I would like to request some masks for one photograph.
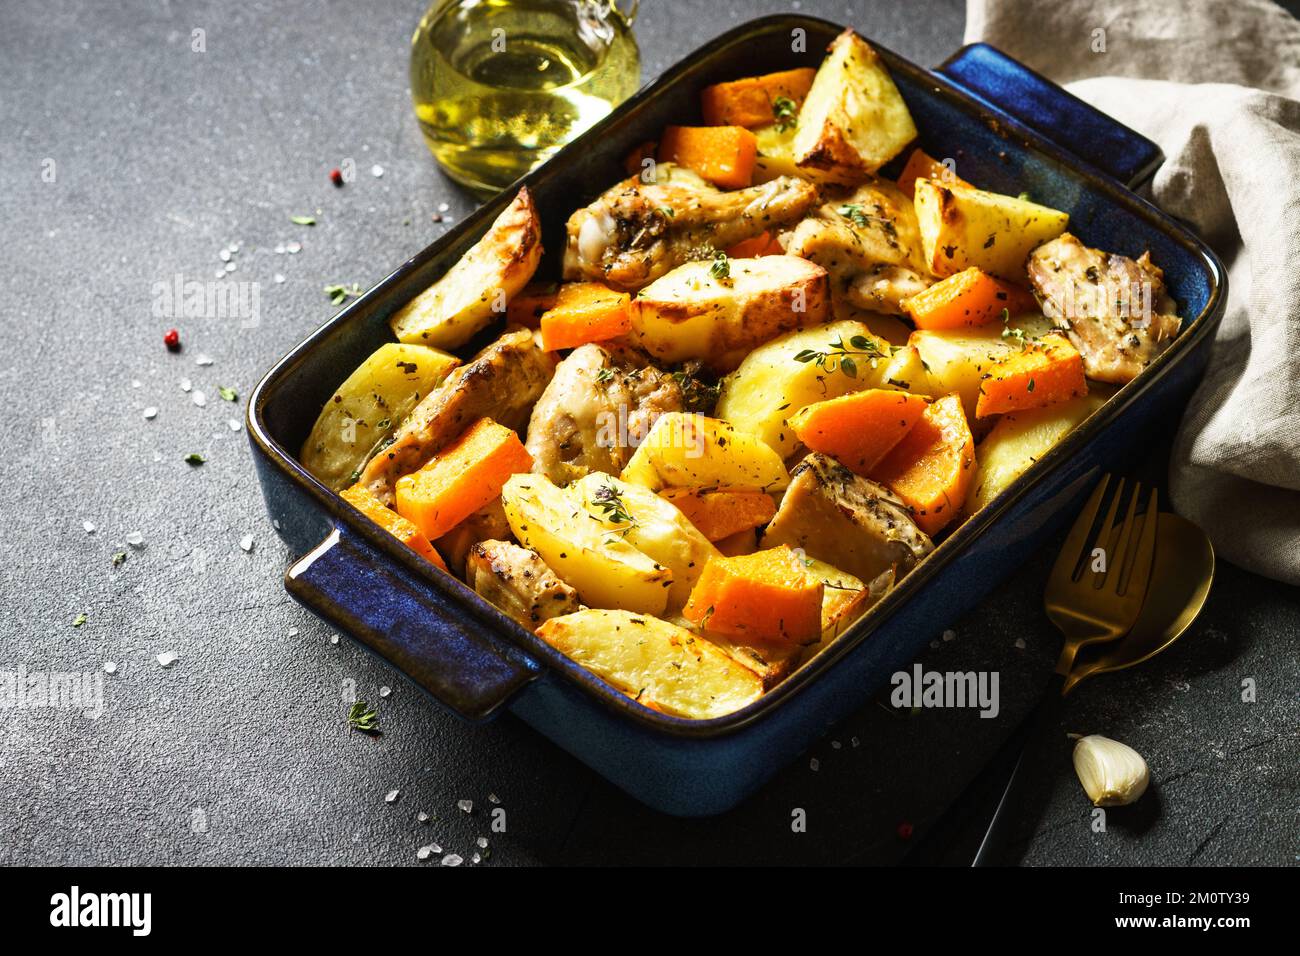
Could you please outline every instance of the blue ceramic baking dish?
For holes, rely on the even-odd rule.
[[[441,573],[377,527],[306,472],[295,458],[324,400],[376,346],[391,339],[388,316],[438,277],[475,242],[516,191],[508,189],[385,279],[285,356],[258,385],[249,404],[248,431],[267,508],[277,530],[300,558],[286,573],[286,588],[299,602],[394,665],[445,707],[467,719],[483,721],[507,709],[644,803],[674,815],[714,815],[735,805],[873,694],[944,628],[1006,578],[1070,516],[1100,471],[1118,466],[1154,425],[1177,417],[1204,367],[1227,289],[1222,265],[1201,240],[1130,191],[1150,176],[1162,158],[1154,144],[1097,112],[991,47],[974,44],[931,72],[880,48],[920,130],[919,144],[933,155],[956,157],[962,177],[997,191],[1021,193],[1071,213],[1071,229],[1087,243],[1134,257],[1149,249],[1179,305],[1185,331],[1164,355],[1006,491],[952,534],[887,597],[820,656],[754,704],[726,717],[698,722],[666,716],[630,700],[514,623],[453,577]],[[625,154],[669,124],[698,120],[698,90],[711,82],[818,63],[825,47],[843,27],[810,17],[781,15],[759,19],[728,32],[682,61],[525,179],[541,214],[547,258],[542,269],[556,274],[567,216],[620,178]]]

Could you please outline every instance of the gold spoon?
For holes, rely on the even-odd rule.
[[[1079,655],[1069,673],[1062,689],[1063,697],[1084,680],[1094,675],[1121,670],[1146,661],[1166,649],[1179,639],[1200,613],[1209,592],[1215,571],[1215,557],[1212,545],[1202,530],[1177,515],[1161,512],[1157,529],[1157,547],[1147,595],[1137,621],[1131,631],[1118,641],[1085,649]]]

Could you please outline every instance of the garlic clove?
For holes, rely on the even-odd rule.
[[[1109,807],[1128,805],[1139,799],[1147,788],[1149,781],[1149,770],[1143,757],[1129,746],[1100,735],[1089,735],[1078,740],[1073,751],[1073,763],[1080,782],[1095,806]]]

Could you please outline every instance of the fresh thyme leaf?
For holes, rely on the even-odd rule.
[[[672,219],[675,215],[675,211],[670,207],[660,207],[656,210],[666,217]]]
[[[304,215],[292,215],[290,221],[297,225],[308,226],[312,226],[316,225],[316,221],[313,217]]]
[[[1027,392],[1033,393],[1035,387],[1035,383],[1034,379],[1030,379],[1027,386]]]
[[[331,304],[336,306],[340,305],[349,297],[359,297],[362,293],[360,286],[355,282],[349,285],[337,284],[326,285],[323,290],[331,299]]]
[[[202,454],[196,453],[191,453],[185,456],[184,461],[193,466],[198,466],[206,463],[207,459]]]
[[[717,251],[714,255],[713,261],[709,271],[714,278],[720,280],[730,278],[730,261],[725,252],[726,251]]]
[[[237,393],[234,389],[218,385],[218,391],[221,398],[229,402],[233,402],[237,401],[238,397]]]
[[[635,525],[632,515],[627,510],[620,492],[611,485],[603,485],[593,493],[593,503],[602,510],[606,519],[619,524]]]
[[[711,415],[716,407],[720,394],[720,385],[710,383],[699,378],[694,370],[689,365],[687,368],[674,371],[670,374],[681,390],[685,411]]]
[[[860,204],[852,203],[854,204],[844,204],[837,208],[837,212],[842,216],[847,218],[859,227],[866,227],[869,223],[871,217],[868,215]]]
[[[350,705],[347,717],[350,727],[368,734],[375,734],[379,732],[379,716],[376,710],[368,705],[365,701],[359,700]]]
[[[614,371],[608,367],[601,367],[595,374],[595,380],[599,383],[606,383],[614,378]]]
[[[1023,201],[1031,201],[1030,193],[1026,191],[1018,194],[1017,198]]]
[[[1017,346],[1019,350],[1023,351],[1026,346],[1026,336],[1024,330],[1019,328],[1005,327],[1001,333],[1001,338],[1005,341],[1013,343]]]
[[[793,100],[784,96],[778,96],[773,102],[773,113],[778,131],[784,132],[797,125],[797,106]]]
[[[71,626],[75,628],[81,627],[88,619],[88,615],[85,613],[79,613],[74,619]]]
[[[857,362],[854,356],[866,357],[874,363],[878,359],[887,357],[874,340],[862,335],[854,335],[846,346],[842,338],[830,343],[827,351],[803,349],[794,356],[794,360],[803,363],[813,363],[828,372],[839,371],[851,378],[857,378]]]
[[[127,553],[123,551],[119,551],[112,555],[112,566],[116,568],[121,566],[126,562],[128,557]]]

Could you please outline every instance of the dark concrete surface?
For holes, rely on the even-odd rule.
[[[279,580],[291,558],[265,519],[244,436],[227,425],[243,418],[243,398],[271,363],[331,314],[324,283],[373,283],[473,207],[436,170],[418,134],[407,96],[407,44],[419,3],[111,3],[11,0],[0,6],[0,216],[5,238],[0,431],[6,451],[0,518],[8,548],[0,613],[0,671],[99,672],[111,660],[98,719],[50,706],[0,711],[0,863],[416,864],[418,848],[433,843],[470,859],[478,836],[490,837],[489,865],[548,863],[892,862],[906,849],[899,825],[921,827],[950,800],[1031,704],[1059,646],[1040,609],[1047,553],[931,646],[926,668],[1000,672],[1003,713],[993,721],[959,709],[904,713],[872,702],[732,814],[684,822],[646,811],[511,717],[473,728],[441,713],[406,682],[288,600]],[[1068,765],[1055,766],[1055,790],[1025,857],[1032,864],[1288,864],[1300,858],[1297,634],[1300,592],[1223,566],[1204,616],[1179,646],[1147,666],[1085,685],[1066,707],[1070,727],[1125,739],[1148,758],[1155,782],[1141,813],[1093,833],[1089,806]],[[846,22],[920,63],[937,63],[961,43],[961,3],[804,2],[801,9]],[[646,0],[638,27],[646,78],[732,24],[786,4]],[[159,316],[158,283],[215,279],[220,249],[239,241],[234,279],[257,284],[260,321]],[[372,739],[347,731],[343,702],[350,688],[380,705],[384,736]],[[336,191],[325,174],[347,157],[359,166],[357,182]],[[489,833],[489,794],[506,809],[506,833]],[[161,332],[179,325],[185,351],[165,352]],[[807,811],[807,833],[791,833],[792,809]],[[199,408],[179,384],[187,378],[208,400]],[[317,216],[314,229],[289,223],[300,212]],[[192,51],[193,30],[205,30],[206,51]],[[219,384],[239,391],[237,405],[219,398]],[[1254,704],[1240,699],[1247,678],[1258,688]],[[275,254],[276,245],[298,240],[300,254]],[[184,463],[190,451],[208,457],[201,468]],[[448,222],[430,220],[445,201]]]

